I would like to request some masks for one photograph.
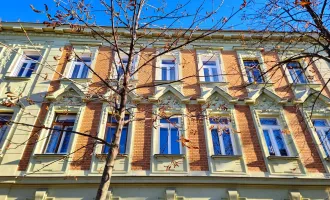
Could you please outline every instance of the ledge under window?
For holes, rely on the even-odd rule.
[[[5,76],[5,79],[10,80],[29,80],[32,78],[30,77],[25,77],[11,76]]]
[[[183,158],[187,156],[184,154],[154,154],[155,159],[156,158],[161,157],[168,157]]]
[[[71,82],[72,81],[84,83],[86,82],[90,82],[91,80],[91,78],[63,78],[62,77],[61,82]]]
[[[329,162],[330,162],[330,157],[329,156],[324,159]]]
[[[268,156],[267,158],[270,160],[299,160],[299,157],[297,156]]]
[[[34,157],[37,158],[59,158],[64,157],[62,158],[69,156],[66,154],[34,154]]]
[[[176,84],[174,83],[179,84],[183,82],[180,80],[155,80],[154,83],[159,84],[168,84],[166,83],[171,84]]]
[[[223,158],[227,158],[238,159],[242,157],[242,155],[212,155],[211,157],[212,159]]]
[[[100,159],[102,159],[106,158],[108,154],[100,153],[102,154],[96,154],[96,157]],[[115,158],[124,158],[128,157],[128,154],[117,154],[117,157]]]
[[[222,82],[214,82],[204,81],[200,81],[200,84],[203,84],[211,86],[227,86],[228,84],[228,82],[220,81]]]
[[[291,83],[292,87],[297,88],[303,88],[307,87],[315,89],[320,88],[321,88],[322,85],[319,83]]]

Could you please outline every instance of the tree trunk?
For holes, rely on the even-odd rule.
[[[101,180],[97,193],[95,200],[106,200],[107,195],[109,188],[114,165],[115,164],[115,160],[118,154],[119,150],[120,140],[122,132],[122,129],[124,125],[125,121],[124,122],[125,116],[125,107],[127,99],[127,95],[125,91],[123,93],[120,104],[118,125],[115,136],[114,142],[112,142],[112,145],[107,155],[106,161]]]

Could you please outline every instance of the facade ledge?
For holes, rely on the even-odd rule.
[[[8,80],[14,80],[27,81],[31,79],[31,77],[24,77],[10,76],[5,76],[5,79]]]
[[[200,84],[204,86],[212,87],[212,88],[216,86],[221,87],[222,86],[226,86],[230,83],[228,82],[214,82],[200,81]]]
[[[83,83],[90,82],[91,80],[91,78],[67,78],[65,77],[61,79],[61,82],[67,83],[67,82],[69,83],[74,82]]]
[[[299,160],[299,157],[297,156],[268,156],[267,158],[270,160]]]
[[[164,80],[154,80],[155,85],[156,84],[159,84],[164,85],[169,84],[173,85],[174,84],[181,84],[184,82],[180,80],[170,80],[172,81]]]
[[[107,155],[107,154],[102,153],[100,154],[96,154],[96,158],[101,159],[106,159]],[[118,160],[120,158],[126,158],[130,155],[126,154],[118,154],[117,156]]]
[[[34,154],[34,157],[37,158],[64,158],[69,156],[66,154]]]
[[[238,159],[242,158],[242,155],[212,155],[211,158],[214,159],[229,158],[234,159]]]
[[[290,85],[294,88],[307,88],[305,87],[316,89],[320,89],[322,86],[322,84],[318,83],[293,83]]]
[[[168,157],[183,158],[187,156],[184,154],[154,154],[155,159],[156,158],[161,157]]]

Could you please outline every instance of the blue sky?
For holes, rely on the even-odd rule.
[[[0,10],[0,17],[3,22],[17,22],[18,20],[22,22],[43,22],[47,20],[45,15],[35,13],[31,10],[29,5],[33,4],[35,8],[42,10],[44,8],[44,4],[47,4],[49,7],[51,12],[54,12],[56,10],[55,5],[53,0],[2,0]],[[243,1],[239,0],[224,0],[223,6],[221,8],[217,19],[218,19],[224,16],[229,16],[233,8],[237,10]],[[241,29],[245,27],[241,25],[237,27],[237,24],[242,24],[241,15],[237,15],[233,20],[229,21],[227,29],[233,29],[234,25],[236,27],[234,29]],[[107,17],[102,12],[98,12],[96,17],[98,24],[103,25],[107,25],[108,21]],[[188,11],[194,11],[196,6],[200,5],[200,1],[192,0],[192,2],[189,6]],[[205,9],[203,10],[205,11],[213,4],[219,3],[221,0],[214,1],[210,0],[206,0],[207,3],[204,5]],[[179,1],[175,0],[167,0],[169,7],[170,8],[177,4],[178,2],[182,2],[183,0]],[[212,23],[210,22],[202,24],[201,28],[206,28]],[[94,4],[100,1],[98,0],[86,0],[86,2],[90,2]],[[182,21],[180,26],[185,26],[189,21]],[[102,9],[102,6],[96,5],[93,9]],[[156,0],[152,0],[148,2],[153,2]]]

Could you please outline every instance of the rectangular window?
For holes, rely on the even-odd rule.
[[[112,143],[113,140],[116,132],[116,130],[118,123],[117,119],[113,115],[109,115],[108,117],[106,129],[105,139],[108,143]],[[120,154],[125,154],[126,152],[127,137],[128,131],[128,124],[125,124],[123,127],[120,140],[119,151]],[[110,147],[105,145],[102,152],[103,153],[105,154],[109,152],[110,148]],[[129,115],[125,115],[125,119],[123,120],[127,120],[129,119]]]
[[[176,65],[175,60],[174,60],[165,59],[161,60],[161,80],[167,81],[171,81],[176,80],[177,74],[176,69]]]
[[[204,78],[205,82],[219,82],[220,79],[219,68],[217,61],[213,60],[202,61],[203,67]]]
[[[72,70],[71,77],[69,78],[73,78],[82,79],[87,78],[89,70],[89,66],[91,65],[91,58],[89,57],[84,57],[80,58],[76,58],[72,65]]]
[[[320,141],[323,148],[325,152],[327,157],[329,157],[330,153],[330,132],[329,134],[330,128],[329,123],[324,119],[316,119],[312,121],[315,128]]]
[[[123,66],[122,67],[120,62],[116,65],[117,67],[116,71],[117,75],[118,78],[120,79],[124,74],[124,70],[126,67],[128,62],[128,58],[122,58],[122,62]]]
[[[12,114],[10,113],[1,113],[0,116],[0,146],[1,144],[0,148],[1,148],[6,138],[7,130],[9,128],[8,123],[11,119],[12,118]]]
[[[27,53],[24,57],[23,55],[17,66],[13,74],[13,76],[20,77],[31,77],[32,74],[35,70],[39,61],[40,57],[40,55],[31,54]]]
[[[45,153],[50,154],[67,154],[69,149],[69,145],[73,134],[71,132],[73,129],[76,117],[76,115],[71,115],[59,114],[57,115],[56,115],[55,119],[52,125],[53,130],[51,130],[51,132],[48,138],[47,144],[45,149]]]
[[[210,131],[211,129],[213,147],[214,151],[214,155],[234,155],[233,147],[229,125],[228,119],[224,118],[210,118],[209,121],[211,126]]]
[[[288,69],[293,82],[294,83],[307,83],[307,80],[304,74],[304,71],[299,62],[295,61],[296,62],[290,62],[286,64],[286,65]]]
[[[160,139],[159,154],[181,154],[180,136],[179,124],[180,120],[179,118],[172,118],[170,119],[160,119],[160,125],[159,129]]]
[[[282,131],[277,119],[275,118],[260,118],[260,121],[265,140],[268,148],[269,154],[272,156],[288,156],[289,154],[284,140]]]
[[[253,83],[254,82],[259,83],[263,83],[264,81],[263,76],[262,78],[262,73],[261,71],[259,62],[256,60],[244,60],[244,66],[246,70],[247,75],[249,83]]]

